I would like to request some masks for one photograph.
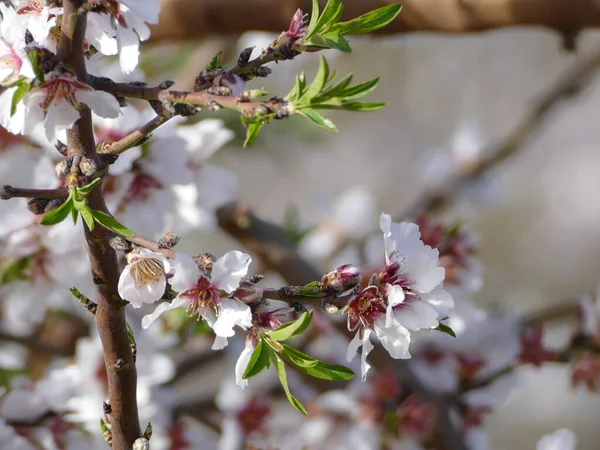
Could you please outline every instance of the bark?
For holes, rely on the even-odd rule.
[[[531,26],[555,29],[568,34],[581,29],[600,26],[600,4],[592,0],[404,0],[402,12],[396,20],[379,32],[387,34],[413,32],[466,33],[518,26]],[[212,35],[238,34],[251,30],[259,30],[279,32],[286,30],[294,11],[299,8],[306,12],[311,11],[311,0],[161,0],[162,8],[159,23],[152,27],[152,41],[197,39]],[[342,0],[345,7],[344,19],[354,18],[371,10],[390,4],[391,0]],[[322,7],[326,0],[319,0]]]

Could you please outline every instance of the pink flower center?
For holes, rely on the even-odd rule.
[[[270,413],[270,409],[267,405],[263,404],[254,398],[253,397],[246,406],[237,412],[237,419],[246,436],[255,431],[259,431],[264,429],[264,422]]]
[[[187,309],[188,316],[196,316],[217,315],[218,310],[220,303],[220,295],[217,288],[210,283],[210,280],[201,275],[196,284],[193,288],[182,293],[179,295],[182,297],[188,298],[190,302]]]
[[[163,187],[161,183],[151,176],[141,172],[137,172],[130,186],[128,193],[128,197],[127,201],[144,201],[148,199],[150,192],[154,189],[162,189]]]
[[[17,80],[19,76],[20,71],[23,64],[23,60],[16,52],[12,46],[8,43],[6,41],[2,40],[4,51],[0,55],[0,67],[11,69],[11,74],[7,76],[4,80],[0,80],[4,84],[9,84]]]
[[[382,299],[379,294],[379,289],[375,286],[369,286],[350,301],[347,307],[348,321],[348,328],[352,331],[360,325],[364,328],[373,329],[375,320],[381,317],[385,317],[386,307]]]
[[[75,108],[79,105],[79,103],[76,98],[77,91],[89,91],[93,90],[90,86],[77,80],[71,76],[66,74],[62,74],[44,82],[40,86],[45,92],[45,97],[40,106],[46,111],[51,105],[51,104],[66,101]]]

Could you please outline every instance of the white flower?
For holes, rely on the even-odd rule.
[[[248,380],[243,378],[243,375],[246,370],[256,346],[256,344],[252,338],[250,333],[246,339],[245,349],[241,353],[236,363],[235,368],[235,374],[236,384],[242,388],[242,389],[248,386]]]
[[[121,298],[130,302],[134,308],[139,308],[145,303],[154,303],[162,297],[165,291],[166,285],[166,275],[170,270],[170,264],[167,258],[162,254],[143,248],[136,252],[131,252],[126,255],[128,263],[119,278],[118,291]]]
[[[79,117],[78,107],[82,104],[86,104],[99,116],[113,118],[120,114],[120,106],[116,99],[106,92],[96,91],[88,85],[78,80],[70,74],[63,73],[61,74],[47,74],[46,81],[30,91],[23,99],[24,104],[22,129],[17,131],[23,134],[30,134],[38,123],[43,121],[48,141],[54,142],[57,131],[69,129]]]
[[[51,51],[55,51],[56,47],[56,40],[50,36],[50,31],[56,25],[57,17],[62,14],[62,8],[48,7],[45,1],[41,0],[19,0],[15,2],[18,15],[24,22],[24,25],[27,29],[35,42],[46,47]]]
[[[537,443],[536,450],[575,450],[576,443],[577,439],[575,434],[571,430],[562,428],[556,431],[552,434],[543,436]]]
[[[216,337],[212,348],[216,350],[224,348],[227,344],[227,338],[234,336],[234,325],[247,329],[252,326],[252,316],[249,306],[236,299],[227,298],[239,285],[241,280],[247,273],[251,260],[250,256],[239,251],[230,251],[214,263],[211,272],[210,277],[200,271],[196,263],[191,256],[179,252],[173,264],[174,274],[170,282],[174,291],[179,292],[178,296],[170,303],[163,303],[158,306],[153,313],[144,317],[142,321],[142,327],[146,328],[164,312],[179,307],[186,307],[188,312],[192,316],[201,316],[214,330]]]
[[[13,8],[7,7],[4,3],[0,3],[0,11],[3,17],[0,27],[0,84],[4,86],[10,85],[22,77],[29,79],[36,78],[32,66],[25,49],[26,45],[25,40],[26,24],[23,19]]]

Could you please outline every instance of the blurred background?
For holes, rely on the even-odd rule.
[[[533,29],[514,29],[450,36],[427,33],[350,39],[354,52],[350,55],[326,52],[331,66],[342,75],[353,71],[357,82],[380,76],[381,83],[369,100],[389,102],[387,109],[373,113],[327,113],[339,128],[337,135],[303,124],[300,117],[266,126],[254,147],[242,150],[243,131],[235,115],[219,114],[237,134],[237,139],[216,155],[214,161],[236,172],[240,180],[239,200],[249,205],[258,216],[281,224],[292,207],[301,226],[310,227],[319,223],[333,235],[377,230],[378,216],[383,211],[399,216],[426,192],[440,186],[467,167],[494,152],[530,117],[541,101],[565,73],[600,48],[600,33],[587,31],[578,36],[576,53],[567,51],[558,33]],[[464,222],[480,236],[480,257],[485,269],[484,286],[473,298],[478,305],[524,313],[546,308],[584,294],[593,294],[600,279],[600,152],[600,79],[593,70],[591,79],[578,94],[559,103],[518,146],[513,154],[476,182],[467,183],[455,194],[453,204],[445,209],[441,217]],[[600,397],[571,390],[566,366],[520,370],[518,387],[488,421],[495,449],[532,449],[541,435],[560,427],[570,427],[579,437],[578,449],[598,449]],[[182,45],[188,49],[180,64],[165,63],[178,69],[168,72],[151,56],[148,62],[161,76],[175,79],[182,88],[190,86],[196,71],[220,48],[234,61],[240,49],[254,44],[260,50],[275,38],[275,34],[248,32],[237,38],[214,37]],[[294,75],[304,69],[309,80],[315,74],[319,58],[304,54],[293,61],[276,65],[270,78],[251,81],[249,88],[265,88],[273,95],[284,95],[291,89]],[[186,237],[186,244],[199,251],[223,252],[236,244],[224,235],[205,237],[194,234]],[[565,328],[559,324],[547,336],[550,342],[560,342]],[[169,44],[158,43],[154,54],[163,55]]]

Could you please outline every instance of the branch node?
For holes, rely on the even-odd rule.
[[[16,190],[12,186],[8,185],[2,185],[0,188],[0,199],[4,200],[8,200],[13,198],[15,194]]]

